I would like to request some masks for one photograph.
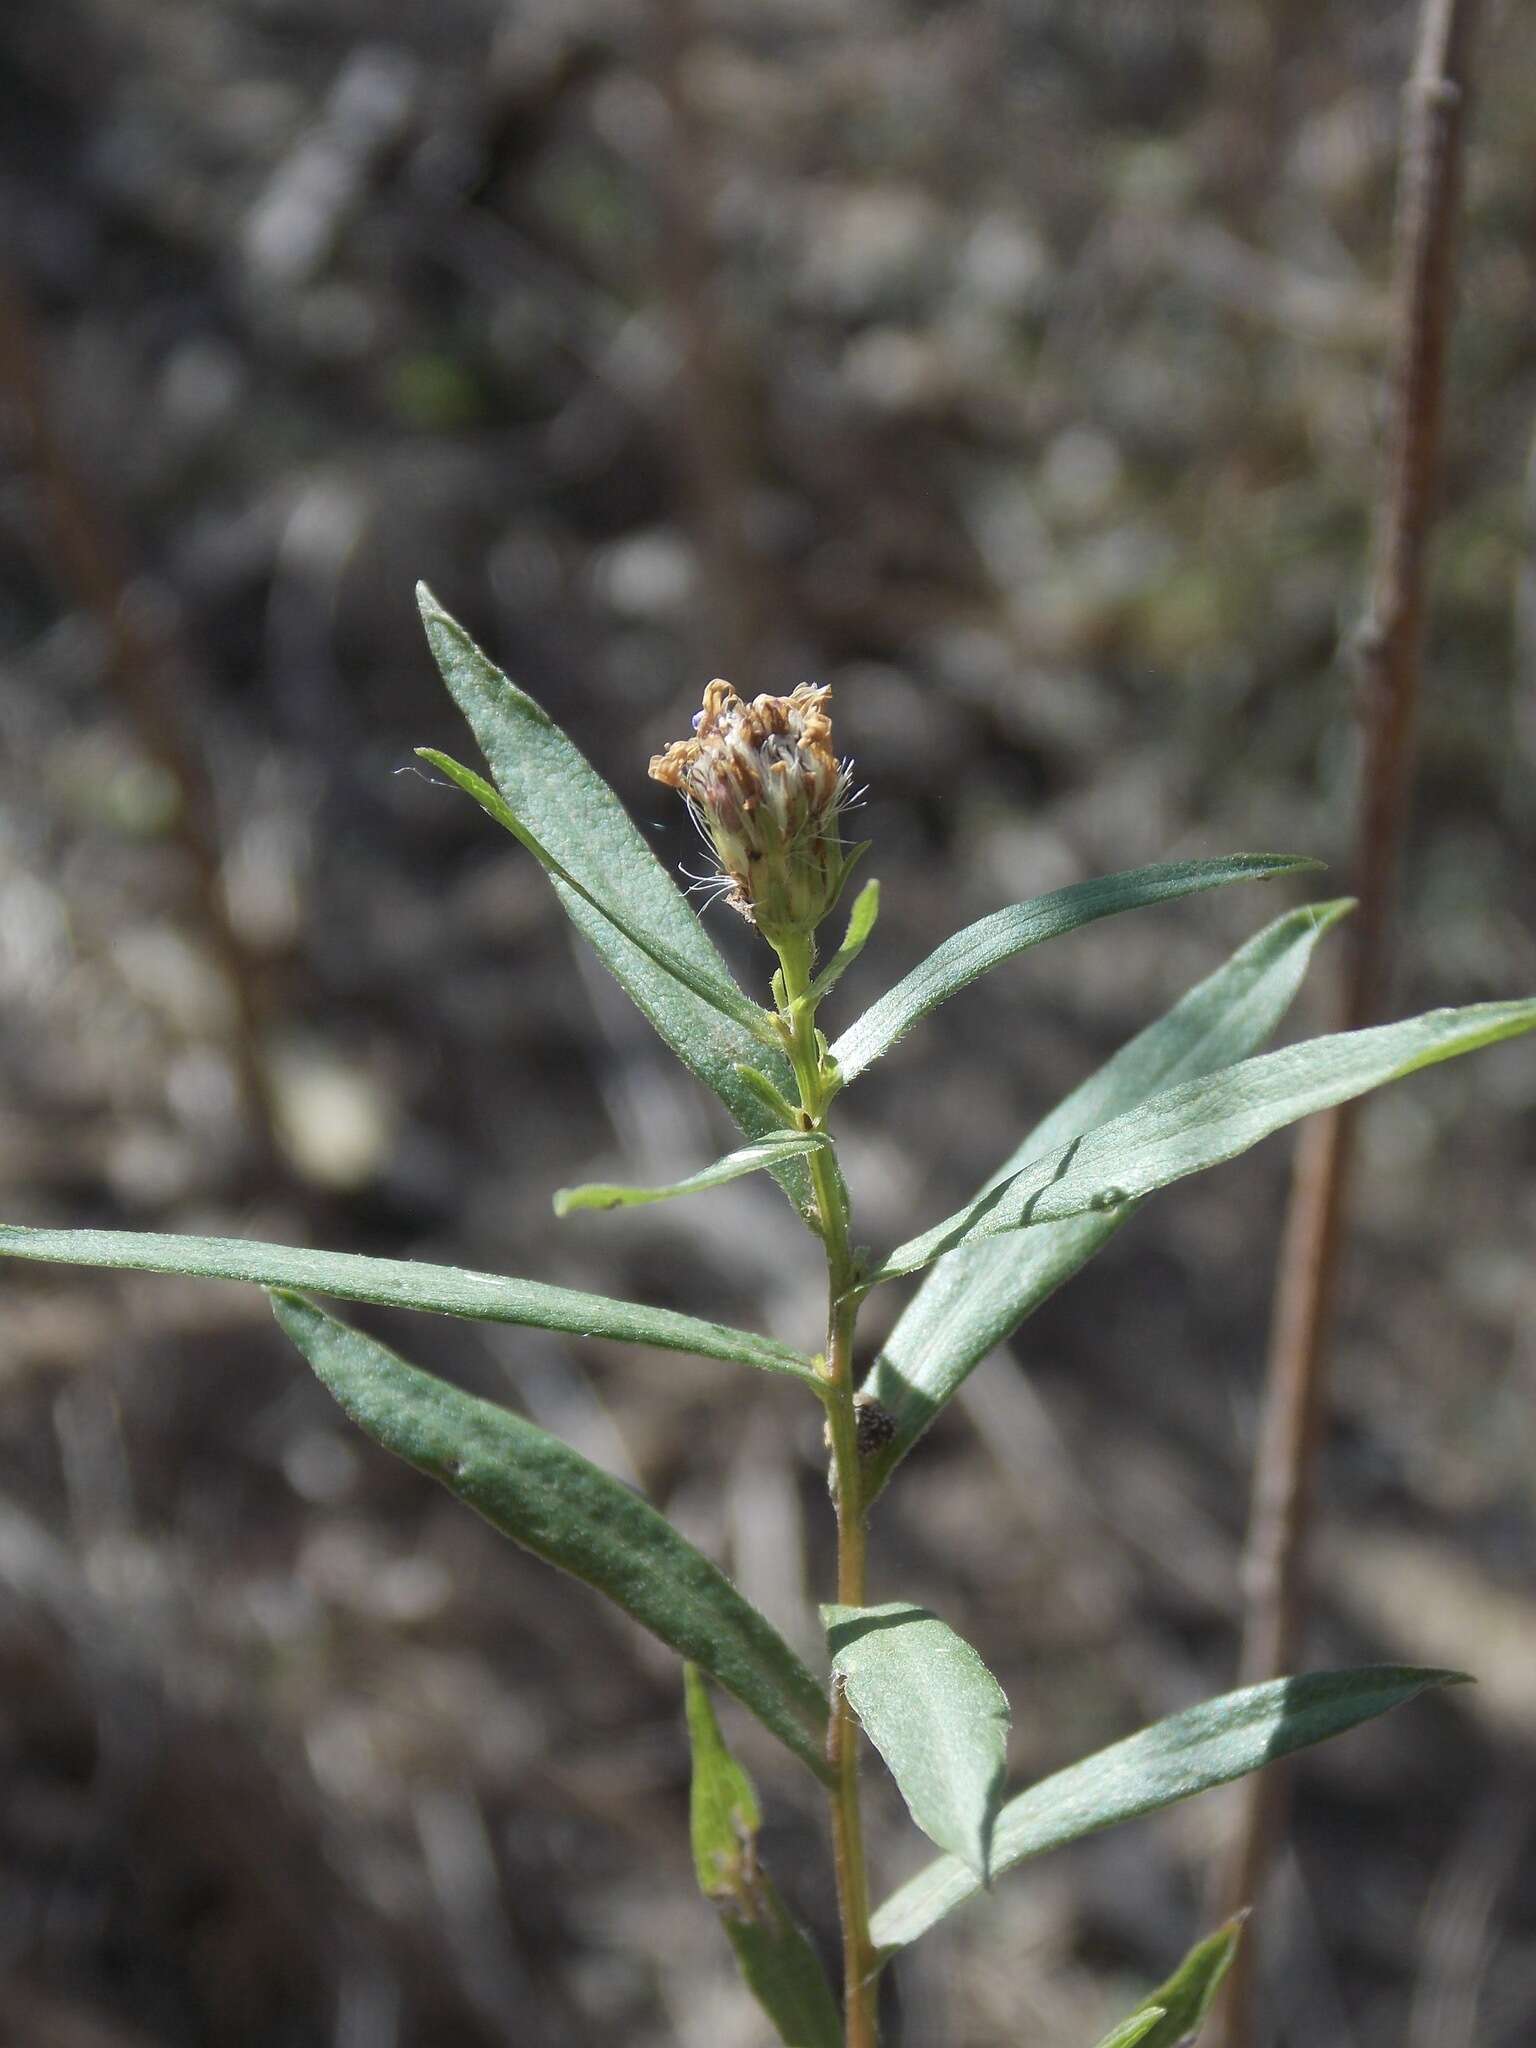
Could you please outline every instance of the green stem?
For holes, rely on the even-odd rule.
[[[847,1190],[831,1148],[810,1154],[809,1165],[828,1270],[828,1333],[823,1372],[838,1537],[837,1598],[840,1605],[866,1605],[866,1530],[854,1395],[854,1331],[859,1298]],[[835,1684],[827,1737],[827,1756],[837,1775],[829,1792],[844,1960],[845,2048],[876,2048],[875,1953],[870,1935],[868,1888],[859,1792],[859,1728],[840,1684]],[[781,1013],[787,1048],[799,1090],[801,1116],[805,1129],[820,1129],[834,1086],[816,1036],[813,1006],[807,999],[814,953],[809,938],[779,944],[783,998]]]
[[[828,1733],[828,1758],[838,1774],[830,1792],[839,1901],[843,1933],[846,2048],[873,2048],[877,2038],[875,2007],[875,1954],[869,1931],[869,1900],[859,1792],[859,1729],[840,1682],[835,1684]],[[866,1540],[852,1383],[852,1338],[856,1303],[834,1297],[830,1323],[828,1412],[832,1444],[838,1532],[838,1602],[844,1606],[866,1605]]]

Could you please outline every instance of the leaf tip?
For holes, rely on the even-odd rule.
[[[1359,899],[1352,895],[1327,900],[1307,906],[1312,915],[1314,927],[1318,932],[1323,932],[1353,913],[1358,906]]]
[[[418,609],[430,648],[441,667],[443,658],[442,649],[444,642],[462,648],[473,648],[474,643],[465,629],[443,605],[425,582],[420,580],[415,588]]]
[[[321,1318],[321,1313],[309,1299],[293,1289],[277,1286],[264,1288],[269,1305],[280,1328],[294,1341],[298,1341],[297,1332],[301,1329],[311,1329]]]
[[[601,1184],[583,1184],[557,1190],[551,1200],[555,1215],[561,1219],[575,1213],[590,1211],[604,1212],[623,1208],[626,1204],[626,1191],[614,1189]]]
[[[1284,854],[1269,852],[1245,852],[1231,856],[1232,861],[1241,869],[1249,870],[1252,879],[1272,879],[1279,876],[1326,871],[1327,863],[1312,855]]]
[[[1367,1671],[1378,1668],[1405,1688],[1405,1700],[1425,1691],[1461,1685],[1475,1685],[1480,1683],[1475,1675],[1461,1670],[1439,1667],[1367,1667],[1362,1668]]]

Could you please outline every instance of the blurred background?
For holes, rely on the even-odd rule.
[[[0,1061],[2,1214],[17,1221],[217,1232],[456,1261],[664,1302],[816,1341],[815,1252],[766,1182],[673,1208],[553,1222],[550,1189],[577,1177],[661,1178],[723,1149],[722,1123],[570,937],[539,872],[468,803],[415,770],[413,745],[469,746],[426,656],[411,597],[422,575],[606,773],[667,860],[689,856],[682,808],[644,774],[717,673],[749,692],[826,681],[867,797],[883,925],[835,1004],[845,1021],[957,923],[1020,897],[1149,859],[1271,848],[1344,856],[1352,753],[1346,642],[1359,611],[1380,409],[1394,155],[1411,5],[997,0],[52,0],[0,20]],[[600,2042],[746,2048],[765,2037],[689,1869],[678,1670],[670,1656],[355,1435],[283,1346],[254,1290],[11,1265],[0,1277],[0,2036],[22,2048],[420,2048]],[[1268,1941],[1269,2039],[1297,2048],[1511,2048],[1536,2033],[1536,1403],[1536,1065],[1516,1046],[1421,1076],[1370,1112],[1345,1294],[1311,1665],[1378,1659],[1467,1666],[1482,1680],[1305,1758]],[[880,1506],[873,1597],[926,1599],[975,1640],[1014,1700],[1013,1770],[1034,1776],[1233,1681],[1242,1528],[1287,1142],[1163,1195],[976,1377]],[[1525,471],[1536,398],[1536,17],[1494,5],[1480,37],[1430,660],[1394,1011],[1536,988],[1536,683]],[[955,1206],[1051,1101],[1306,888],[1235,889],[1077,934],[997,973],[911,1037],[839,1106],[863,1234],[884,1245]],[[519,1407],[643,1489],[807,1647],[830,1537],[817,1416],[786,1387],[702,1361],[358,1310],[418,1361]],[[1195,1937],[1222,1808],[1209,1800],[1032,1865],[902,1963],[893,2040],[1082,2048]],[[734,1711],[728,1726],[765,1792],[769,1862],[823,1941],[834,1922],[815,1791]],[[869,1775],[880,1890],[923,1859],[892,1797]],[[743,925],[710,919],[751,986],[766,973]],[[1327,955],[1296,1028],[1326,1022]]]

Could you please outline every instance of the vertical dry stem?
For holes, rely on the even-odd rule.
[[[710,218],[711,174],[707,144],[690,85],[690,61],[699,42],[694,0],[654,0],[656,80],[667,115],[666,141],[659,169],[659,276],[677,368],[671,411],[689,525],[703,570],[702,621],[710,662],[728,674],[749,673],[764,606],[744,524],[751,469],[743,443],[744,395],[731,355],[726,314],[716,275],[717,253]]]
[[[1342,1029],[1367,1025],[1378,1012],[1390,965],[1393,909],[1411,772],[1425,620],[1425,567],[1441,432],[1445,354],[1452,299],[1467,61],[1476,0],[1423,0],[1414,68],[1406,90],[1394,257],[1394,328],[1388,437],[1377,509],[1369,606],[1359,638],[1361,753],[1354,833],[1354,886],[1359,897],[1340,1008]],[[1282,1675],[1294,1661],[1305,1619],[1307,1546],[1316,1455],[1326,1410],[1328,1348],[1352,1153],[1354,1118],[1347,1107],[1313,1120],[1300,1142],[1279,1265],[1245,1569],[1247,1608],[1240,1665],[1244,1683]],[[1260,1888],[1283,1812],[1284,1777],[1272,1769],[1246,1780],[1218,1904],[1224,1913],[1250,1901]],[[1252,2006],[1254,1935],[1250,1932],[1229,1978],[1219,2037],[1227,2048],[1248,2048],[1254,2037]]]
[[[82,476],[54,419],[41,341],[18,283],[0,272],[0,398],[14,406],[22,442],[20,460],[32,473],[40,499],[39,556],[58,584],[94,617],[107,639],[110,679],[147,752],[171,774],[182,799],[173,827],[194,874],[203,933],[232,993],[236,1008],[235,1055],[259,1164],[270,1164],[274,1111],[260,1048],[263,1007],[251,961],[230,922],[223,895],[213,789],[182,709],[192,665],[175,634],[136,597],[127,549],[87,479]]]

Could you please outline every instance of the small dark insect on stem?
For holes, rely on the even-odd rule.
[[[1477,0],[1423,0],[1413,69],[1405,94],[1395,237],[1390,415],[1374,532],[1374,556],[1367,614],[1358,641],[1362,746],[1355,810],[1353,869],[1358,903],[1340,1008],[1342,1029],[1367,1026],[1378,1013],[1391,962],[1393,913],[1412,766],[1426,614],[1425,573],[1441,435],[1446,342],[1451,314],[1468,59]],[[1243,1683],[1285,1674],[1294,1664],[1306,1618],[1306,1558],[1317,1452],[1326,1416],[1329,1343],[1353,1152],[1354,1115],[1348,1107],[1314,1119],[1299,1144],[1277,1280],[1245,1566],[1246,1612],[1241,1658]],[[1248,1778],[1237,1798],[1237,1822],[1218,1884],[1221,1913],[1249,1903],[1260,1890],[1283,1819],[1284,1775],[1271,1769]],[[1222,2048],[1251,2048],[1255,1941],[1251,1928],[1231,1972],[1214,2033]]]

